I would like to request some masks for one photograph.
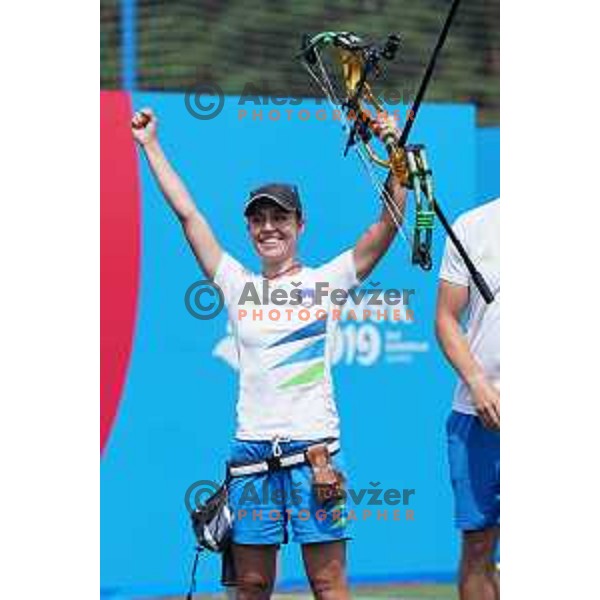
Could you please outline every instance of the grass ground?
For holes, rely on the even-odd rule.
[[[456,600],[457,596],[453,587],[446,585],[407,585],[389,586],[380,586],[353,588],[352,593],[353,600],[418,600],[422,599],[435,600]],[[274,596],[274,600],[312,600],[313,596],[305,592],[291,593],[281,594]]]
[[[431,600],[457,600],[457,595],[454,587],[449,585],[412,585],[361,586],[352,589],[352,600],[420,600],[424,599]],[[273,600],[312,600],[313,596],[305,591],[292,592],[274,594]],[[225,600],[225,594],[216,594],[208,595],[198,594],[194,596],[194,600]],[[183,600],[182,596],[162,598],[159,600]]]

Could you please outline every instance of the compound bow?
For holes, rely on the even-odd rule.
[[[486,302],[491,303],[494,297],[483,277],[475,266],[449,224],[434,195],[432,172],[428,165],[424,145],[407,145],[409,134],[421,104],[439,53],[443,45],[460,0],[454,0],[431,56],[405,125],[398,139],[393,132],[386,132],[382,140],[386,151],[386,157],[380,156],[371,146],[374,119],[368,105],[372,107],[377,115],[386,113],[385,107],[372,90],[371,84],[381,73],[383,59],[390,61],[394,59],[400,44],[400,38],[392,33],[384,44],[368,43],[352,32],[323,32],[313,36],[304,36],[300,58],[309,73],[321,88],[333,107],[339,105],[347,138],[344,155],[354,148],[381,197],[395,224],[411,248],[411,262],[425,270],[432,269],[431,251],[435,218],[436,215],[465,264],[477,288]],[[390,170],[403,185],[414,191],[415,205],[414,231],[410,237],[402,225],[404,220],[388,191],[375,174],[372,163]],[[328,75],[321,53],[327,49],[334,51],[334,60],[340,65],[344,100],[340,100],[332,79]]]

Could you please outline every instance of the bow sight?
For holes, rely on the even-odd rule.
[[[382,52],[383,57],[388,60],[393,60],[399,47],[400,41],[400,37],[395,34],[390,34],[386,42]]]

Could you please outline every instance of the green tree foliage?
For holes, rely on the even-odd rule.
[[[384,39],[390,32],[398,32],[403,40],[397,61],[389,66],[387,79],[411,98],[449,6],[448,0],[139,0],[137,28],[138,40],[138,87],[151,90],[183,90],[199,81],[216,81],[226,93],[240,93],[249,81],[263,91],[308,96],[322,95],[294,59],[303,33],[313,33],[324,30],[350,30],[374,39]],[[480,123],[497,124],[499,120],[499,0],[463,0],[427,96],[428,100],[474,102],[479,106]],[[120,87],[118,22],[112,18],[118,9],[117,0],[101,0],[102,53],[101,80],[102,87]]]

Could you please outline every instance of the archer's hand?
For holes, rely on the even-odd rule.
[[[479,418],[485,427],[498,432],[500,428],[500,394],[497,388],[485,378],[481,378],[471,384],[470,388],[475,407]]]
[[[372,123],[372,127],[373,131],[381,141],[385,143],[391,136],[396,143],[400,137],[400,132],[395,120],[394,117],[386,113],[379,113],[376,118]]]
[[[139,144],[143,146],[156,139],[157,133],[157,128],[158,120],[150,108],[144,108],[135,113],[131,121],[131,126],[133,137]]]

